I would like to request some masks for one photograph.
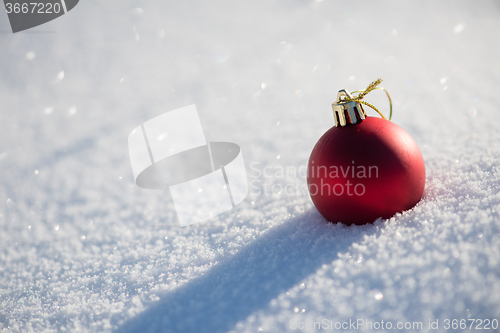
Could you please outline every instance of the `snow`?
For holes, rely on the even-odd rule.
[[[429,322],[438,322],[438,331],[445,331],[446,319],[500,319],[500,123],[498,119],[500,64],[500,8],[495,0],[478,3],[463,1],[355,1],[212,1],[208,2],[114,1],[86,0],[60,18],[26,32],[11,34],[6,14],[0,14],[0,314],[0,328],[13,332],[251,332],[320,331],[314,322],[341,323],[362,320],[378,323],[424,323],[416,332],[429,331]],[[414,208],[387,220],[361,226],[327,223],[314,208],[306,192],[303,171],[313,145],[333,123],[331,105],[339,89],[360,90],[380,76],[394,101],[394,122],[406,130],[420,146],[426,165],[427,181],[423,200]],[[169,192],[141,189],[134,184],[127,148],[127,135],[140,124],[162,113],[195,103],[208,141],[237,142],[245,159],[251,194],[239,206],[209,221],[180,228]],[[388,113],[388,104],[383,92],[372,92],[366,99]],[[344,331],[371,331],[364,326]]]

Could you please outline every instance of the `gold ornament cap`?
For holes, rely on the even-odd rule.
[[[332,104],[333,113],[336,127],[341,126],[345,126],[349,124],[354,124],[362,122],[366,118],[366,114],[361,103],[356,100],[353,100],[353,97],[347,90],[343,89],[338,91],[338,93],[336,102]]]

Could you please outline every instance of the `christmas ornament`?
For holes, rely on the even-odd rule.
[[[392,117],[392,103],[389,95],[385,89],[377,86],[383,81],[379,79],[370,84],[367,89],[353,92],[354,96],[344,89],[338,92],[337,101],[332,105],[335,125],[322,136],[315,146],[309,159],[307,177],[308,188],[313,202],[318,210],[328,221],[349,224],[362,224],[372,222],[378,218],[391,218],[395,213],[407,210],[416,205],[423,195],[425,183],[425,167],[422,155],[416,143],[406,131],[390,121]],[[364,96],[375,89],[384,90],[390,102],[390,116],[388,121],[375,106],[363,100]],[[367,116],[362,105],[368,105],[380,114],[382,118]]]

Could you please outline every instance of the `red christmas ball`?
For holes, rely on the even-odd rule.
[[[372,222],[378,218],[391,218],[395,213],[408,210],[418,203],[423,194],[425,183],[425,167],[422,155],[417,145],[408,133],[394,123],[381,118],[364,116],[364,110],[362,117],[355,108],[353,122],[346,124],[342,127],[333,127],[322,136],[313,149],[308,163],[307,182],[312,200],[318,210],[328,221],[349,224],[363,224]],[[351,115],[346,111],[343,115],[347,118]]]

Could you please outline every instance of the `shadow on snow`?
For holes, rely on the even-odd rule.
[[[377,231],[373,224],[347,227],[341,224],[326,223],[316,210],[312,210],[293,218],[283,224],[272,228],[259,238],[242,249],[232,257],[216,265],[203,275],[191,280],[185,285],[166,294],[148,309],[126,322],[118,328],[118,332],[208,332],[213,333],[226,332],[254,312],[268,305],[270,301],[319,269],[324,264],[328,264],[338,258],[338,253],[346,252],[352,244],[360,241],[367,234],[372,234]]]

